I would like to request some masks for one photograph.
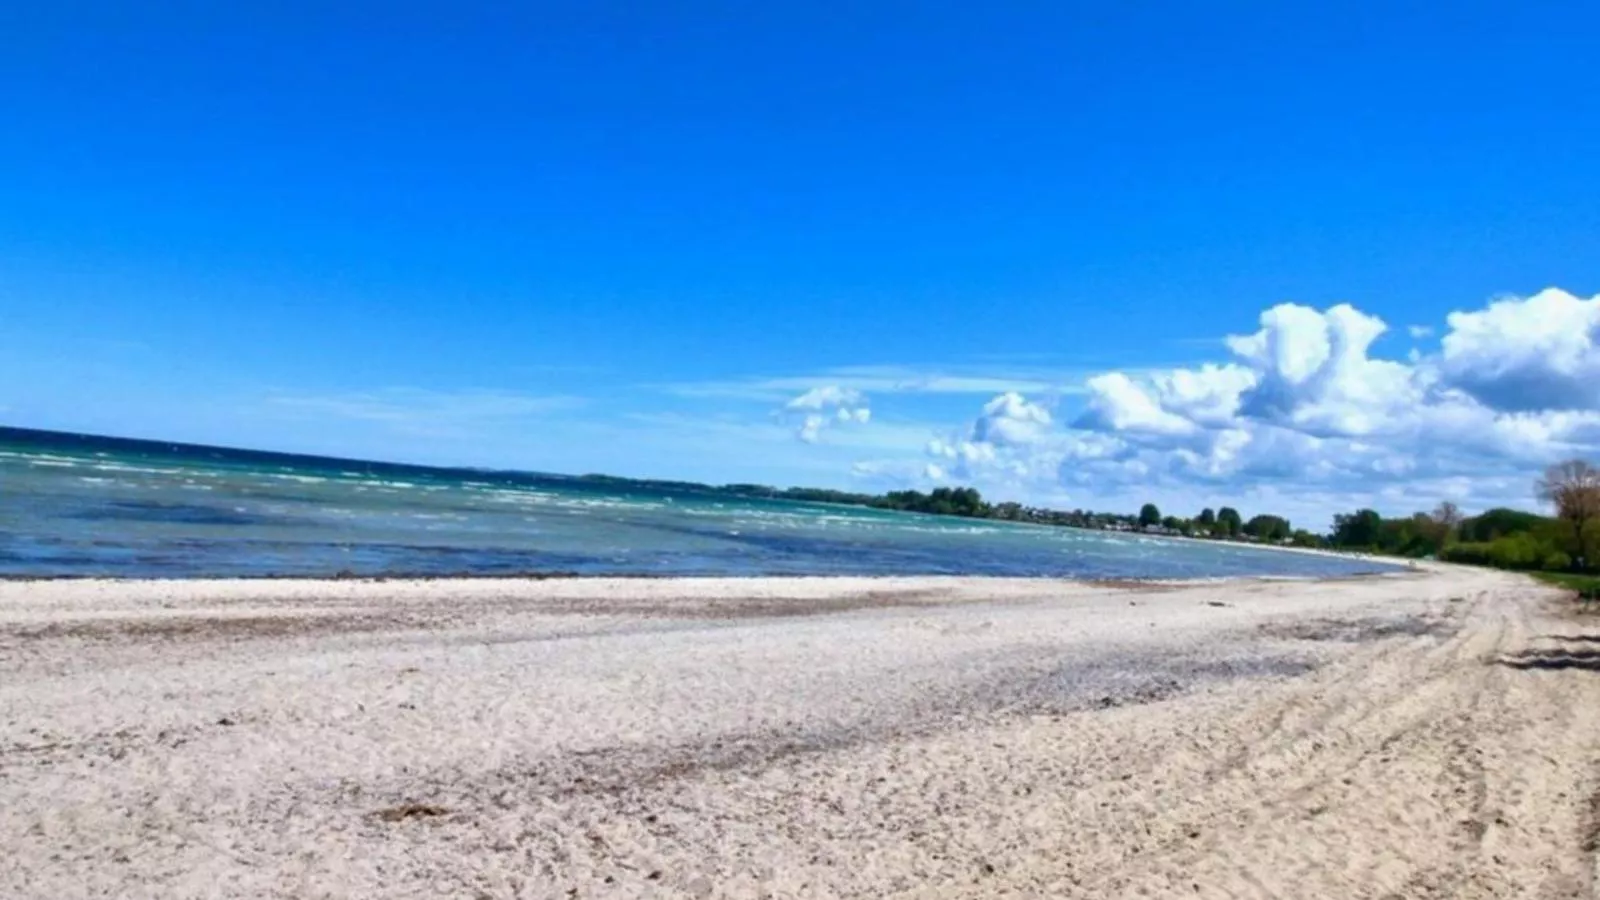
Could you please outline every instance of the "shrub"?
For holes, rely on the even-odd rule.
[[[1572,558],[1567,554],[1560,551],[1553,551],[1545,557],[1542,567],[1544,571],[1565,571],[1571,568],[1572,564]]]
[[[1445,549],[1441,556],[1448,561],[1521,570],[1563,570],[1570,567],[1571,561],[1568,555],[1548,541],[1525,532],[1497,538],[1491,541],[1458,543]]]

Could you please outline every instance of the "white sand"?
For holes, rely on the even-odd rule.
[[[1139,587],[979,579],[843,579],[359,582],[0,583],[0,898],[759,896],[1595,897],[1594,845],[1600,800],[1600,623],[1566,615],[1553,593],[1514,576],[1437,566],[1411,575],[1314,583],[1251,582]]]

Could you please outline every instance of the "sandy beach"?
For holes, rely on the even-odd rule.
[[[1401,575],[1326,581],[1243,581],[1180,585],[932,578],[884,579],[0,582],[0,890],[4,898],[179,897],[1595,897],[1600,799],[1600,620],[1575,616],[1555,592],[1516,576],[1438,566]]]

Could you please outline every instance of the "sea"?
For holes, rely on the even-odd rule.
[[[905,513],[848,506],[729,496],[684,485],[533,473],[416,466],[6,428],[0,428],[0,577],[196,578],[200,577],[604,575],[651,576],[886,575],[973,575],[1116,579],[1345,576],[1394,569],[1377,561],[1143,535]]]

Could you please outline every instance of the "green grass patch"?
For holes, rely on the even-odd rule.
[[[1575,591],[1583,598],[1587,600],[1600,600],[1600,575],[1579,574],[1550,572],[1535,572],[1531,574],[1536,578],[1547,583]]]

